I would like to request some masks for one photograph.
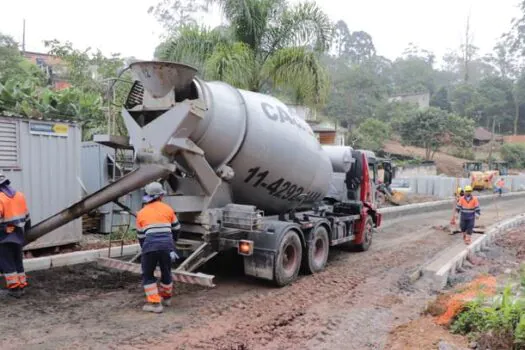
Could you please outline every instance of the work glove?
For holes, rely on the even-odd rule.
[[[479,218],[480,216],[480,214],[476,214],[478,213],[475,214],[476,218]]]
[[[171,261],[174,262],[178,259],[179,259],[179,257],[176,253],[175,251],[171,251],[170,254]]]

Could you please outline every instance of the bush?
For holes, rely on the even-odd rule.
[[[384,142],[388,140],[390,132],[390,126],[386,123],[376,119],[371,118],[366,120],[352,133],[352,137],[356,140],[356,146],[360,148],[369,150],[374,151],[378,151],[384,148]]]
[[[525,168],[525,144],[505,144],[501,147],[500,151],[502,158],[509,163],[509,166],[513,168]]]
[[[475,160],[475,153],[469,148],[455,148],[450,154],[455,157],[470,160]]]
[[[476,300],[469,303],[463,311],[456,319],[451,327],[452,332],[467,335],[472,339],[477,341],[481,348],[525,350],[525,300],[518,297],[513,297],[511,287],[507,286],[504,291],[490,302],[482,298]]]

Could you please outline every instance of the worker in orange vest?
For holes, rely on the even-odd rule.
[[[154,182],[149,184],[145,188],[146,195],[143,197],[144,207],[137,213],[136,226],[139,240],[142,250],[142,255],[141,260],[143,279],[143,286],[146,297],[146,303],[143,308],[144,311],[158,313],[163,312],[163,306],[167,306],[171,305],[171,301],[173,286],[171,271],[172,258],[175,251],[175,243],[181,226],[177,219],[175,212],[170,206],[162,202],[162,198],[166,193],[159,182]],[[161,279],[158,287],[154,272],[158,265],[161,272]]]
[[[505,183],[503,178],[501,178],[497,181],[496,186],[496,192],[498,192],[500,197],[502,196],[503,188],[504,190]]]
[[[0,270],[4,275],[6,281],[7,293],[2,293],[5,295],[19,298],[24,294],[24,290],[28,285],[23,263],[23,248],[25,231],[29,229],[31,225],[29,213],[24,194],[13,189],[10,185],[10,181],[5,175],[0,173]]]
[[[472,195],[472,187],[467,185],[464,189],[464,196],[458,200],[456,209],[459,214],[460,212],[460,228],[463,235],[464,241],[468,246],[471,242],[471,237],[475,224],[475,219],[480,216],[480,210],[479,201],[477,197]]]

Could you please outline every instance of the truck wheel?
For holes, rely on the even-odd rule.
[[[372,217],[368,216],[365,222],[364,233],[364,239],[362,243],[360,244],[356,244],[355,246],[358,251],[367,251],[371,245],[372,244],[373,232],[373,221]]]
[[[277,286],[281,287],[293,282],[297,278],[301,265],[302,251],[302,247],[300,239],[298,235],[295,231],[291,230],[284,234],[281,240],[275,262],[274,282]]]
[[[311,241],[308,245],[305,256],[303,258],[303,268],[306,273],[311,274],[316,273],[322,271],[325,267],[328,258],[329,248],[329,239],[327,230],[324,226],[320,226],[313,232]]]

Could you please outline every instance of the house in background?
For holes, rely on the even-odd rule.
[[[327,121],[320,121],[316,112],[305,106],[293,104],[286,104],[291,114],[299,118],[304,120],[309,124],[320,143],[324,145],[345,145],[345,138],[347,133],[347,129],[337,126],[336,123]]]
[[[66,66],[62,60],[57,56],[44,53],[40,53],[27,51],[24,51],[23,54],[27,59],[41,68],[44,72],[49,80],[50,85],[56,90],[59,90],[67,88],[71,86],[67,79],[67,70]]]
[[[421,109],[429,108],[430,104],[430,92],[419,92],[417,93],[409,93],[394,95],[389,98],[389,102],[404,102],[416,105]]]
[[[347,129],[337,125],[333,122],[326,121],[315,124],[310,124],[319,141],[323,145],[334,145],[345,146],[345,139],[348,131]]]
[[[482,127],[477,127],[475,130],[473,141],[473,146],[477,147],[480,146],[487,144],[492,140],[493,136],[491,132]],[[501,135],[494,134],[494,141],[498,143],[503,143],[504,139]]]

